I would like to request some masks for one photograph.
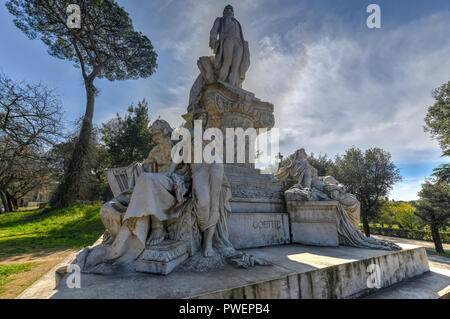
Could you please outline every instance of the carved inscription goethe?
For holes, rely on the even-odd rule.
[[[252,225],[254,229],[280,229],[282,226],[282,221],[280,220],[255,220]]]

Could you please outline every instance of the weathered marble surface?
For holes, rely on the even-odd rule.
[[[230,184],[232,196],[230,200],[231,210],[234,213],[285,213],[286,211],[282,184],[271,175],[267,174],[261,174],[260,170],[245,166],[229,165],[225,165],[225,173]]]
[[[125,276],[108,276],[81,274],[81,289],[70,289],[65,286],[63,277],[60,285],[54,290],[54,277],[47,278],[45,282],[38,282],[23,293],[20,298],[90,299],[141,298],[268,298],[318,299],[359,297],[379,290],[367,287],[368,272],[366,267],[373,263],[379,265],[382,271],[381,287],[384,288],[429,271],[426,253],[423,247],[402,244],[403,250],[395,252],[347,247],[325,247],[294,245],[286,245],[245,250],[249,254],[266,259],[273,263],[273,267],[259,267],[248,269],[237,269],[229,265],[210,273],[194,272],[174,272],[169,276],[163,276],[147,274],[129,274]]]
[[[293,243],[296,243],[308,245],[329,246],[339,246],[339,241],[337,229],[337,202],[333,201],[317,201],[293,202],[287,201],[288,209],[290,218]]]
[[[259,247],[270,246],[290,243],[289,220],[287,213],[232,213],[228,219],[230,241],[236,249]]]
[[[247,41],[244,40],[241,24],[234,17],[234,10],[231,5],[227,5],[224,9],[222,17],[216,18],[210,33],[209,45],[215,54],[214,67],[217,73],[218,80],[225,81],[236,87],[241,87],[245,78],[245,74],[250,66],[250,55]]]
[[[181,241],[166,241],[155,247],[150,247],[146,248],[135,263],[135,271],[140,272],[167,275],[186,260],[189,256],[186,246]]]
[[[390,250],[400,250],[401,247],[388,241],[367,237],[359,230],[360,212],[360,204],[355,195],[351,194],[347,192],[345,186],[340,183],[332,176],[318,176],[318,170],[307,162],[307,155],[304,149],[299,149],[288,157],[286,165],[282,167],[275,173],[275,177],[281,181],[286,189],[285,195],[288,211],[292,216],[309,216],[309,210],[315,210],[315,208],[302,206],[302,203],[316,203],[334,201],[334,205],[336,209],[336,227],[338,236],[339,244],[353,247],[377,249]],[[335,243],[334,236],[334,227],[328,221],[324,220],[322,227],[319,222],[314,226],[318,232],[316,238],[313,238],[314,234],[308,226],[310,222],[297,222],[295,226],[297,230],[292,230],[293,236],[303,236],[302,233],[316,244],[320,244],[321,241],[320,237],[330,235],[330,238],[323,240],[327,243]]]
[[[173,163],[171,157],[171,127],[166,121],[158,120],[151,127],[157,146],[151,150],[147,160],[142,164],[136,163],[127,168],[113,170],[115,174],[110,174],[109,181],[112,185],[119,184],[121,193],[101,208],[100,216],[107,230],[105,240],[102,244],[83,250],[78,256],[75,262],[84,273],[109,274],[124,273],[135,270],[166,275],[178,266],[188,257],[194,256],[201,246],[204,258],[213,257],[218,254],[224,259],[239,267],[248,267],[256,265],[267,265],[268,263],[235,250],[229,239],[227,220],[231,211],[230,200],[232,196],[230,186],[224,173],[224,165],[220,163]],[[151,164],[155,172],[147,172],[143,170],[143,164]],[[204,129],[209,126],[208,118],[203,118]],[[176,247],[174,255],[169,246]]]

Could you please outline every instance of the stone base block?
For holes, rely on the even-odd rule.
[[[179,265],[188,258],[189,255],[186,246],[180,242],[166,240],[157,246],[148,247],[135,262],[135,271],[140,272],[167,275]]]
[[[232,197],[230,201],[231,209],[233,213],[286,213],[284,197],[284,189],[280,182],[273,177],[275,176],[268,174],[261,174],[260,170],[243,166],[225,164],[225,173],[229,182],[231,187]]]
[[[230,201],[231,211],[234,213],[286,213],[285,207],[285,203],[281,200],[260,198],[261,199],[238,198],[234,198]]]
[[[298,202],[292,203],[288,200],[288,210],[290,218],[292,237],[292,242],[308,245],[327,246],[338,246],[339,244],[337,229],[337,202],[333,201],[322,201]]]
[[[151,261],[139,260],[135,262],[135,270],[138,272],[151,273],[156,274],[167,275],[175,269],[179,265],[188,258],[189,255],[187,253],[179,257],[166,263],[164,262]]]
[[[270,246],[290,243],[289,226],[288,215],[285,213],[232,213],[228,220],[229,237],[231,242],[236,249]]]

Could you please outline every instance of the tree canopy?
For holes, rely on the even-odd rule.
[[[148,114],[148,104],[144,99],[135,108],[131,105],[128,109],[128,114],[123,118],[118,114],[112,119],[102,125],[101,134],[102,132],[102,140],[105,145],[108,156],[109,166],[114,167],[127,166],[136,161],[141,162],[147,157],[151,149],[154,145],[150,128],[150,120]]]
[[[156,61],[157,55],[150,40],[140,32],[135,31],[131,19],[126,11],[113,0],[9,0],[6,5],[11,14],[15,16],[14,23],[20,29],[31,39],[40,39],[47,45],[49,54],[57,58],[73,62],[76,67],[81,69],[81,73],[85,83],[86,95],[86,108],[79,136],[76,141],[71,158],[63,179],[58,186],[57,195],[52,202],[55,208],[66,206],[73,202],[81,188],[81,177],[88,164],[90,146],[96,97],[99,92],[94,85],[95,78],[105,78],[111,81],[133,79],[148,77],[153,74],[157,66]],[[75,20],[79,20],[79,25],[73,25],[71,19],[74,14],[80,14]]]
[[[11,210],[9,202],[14,201],[22,197],[28,192],[41,185],[49,182],[49,166],[47,153],[54,142],[61,138],[61,104],[54,92],[41,84],[29,84],[22,82],[17,82],[9,78],[5,74],[0,74],[0,197],[7,210]]]
[[[127,12],[114,1],[110,0],[9,0],[6,5],[9,11],[15,16],[14,23],[20,29],[31,39],[40,38],[48,47],[48,53],[57,58],[71,61],[82,70],[84,80],[92,80],[98,77],[107,79],[111,81],[147,77],[154,73],[157,66],[156,61],[157,55],[150,40],[143,34],[134,30],[132,21]],[[70,27],[67,23],[68,16],[67,7],[72,4],[78,4],[81,10],[81,25],[79,29]]]
[[[417,209],[415,214],[421,218],[424,222],[430,226],[437,252],[444,252],[439,233],[439,228],[446,226],[450,217],[450,186],[448,182],[444,181],[438,181],[426,180],[422,187],[421,191],[418,193],[420,200],[416,202]]]
[[[427,114],[425,118],[425,131],[430,132],[433,137],[436,138],[439,143],[444,155],[450,156],[450,81],[433,91],[432,95],[435,100],[434,104],[428,108]]]
[[[345,185],[348,191],[356,196],[361,203],[361,215],[365,233],[368,237],[370,235],[369,220],[376,217],[381,207],[380,199],[388,195],[392,189],[394,184],[402,179],[399,170],[392,161],[390,153],[378,148],[372,148],[364,151],[354,147],[346,151],[343,156],[336,156],[335,163],[330,172],[335,178]]]

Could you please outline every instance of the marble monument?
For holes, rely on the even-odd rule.
[[[289,157],[289,165],[280,169],[275,175],[261,173],[250,159],[250,152],[246,146],[245,162],[223,163],[219,161],[211,163],[174,162],[171,151],[176,142],[171,139],[173,130],[167,121],[158,119],[152,124],[151,129],[156,145],[143,163],[133,163],[125,168],[113,168],[105,172],[115,197],[101,207],[100,216],[106,230],[101,244],[81,251],[74,261],[85,274],[115,274],[125,272],[140,272],[167,275],[173,271],[207,271],[228,263],[237,267],[270,266],[268,261],[237,249],[296,243],[328,246],[347,245],[356,247],[392,250],[401,249],[394,244],[365,237],[359,230],[359,203],[353,195],[347,193],[344,187],[331,177],[317,176],[317,170],[306,161],[306,152],[302,149]],[[200,72],[191,89],[186,113],[181,116],[185,119],[184,129],[193,130],[195,121],[200,121],[202,131],[215,127],[225,134],[226,128],[253,128],[258,132],[272,129],[275,124],[273,104],[262,101],[242,87],[250,62],[249,48],[241,25],[235,17],[233,8],[229,5],[224,8],[223,16],[215,19],[210,34],[209,43],[214,55],[199,58],[197,64]],[[225,153],[232,151],[237,156],[236,149],[225,148]]]

